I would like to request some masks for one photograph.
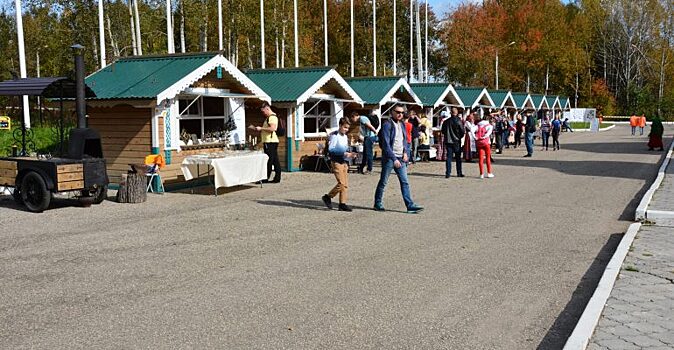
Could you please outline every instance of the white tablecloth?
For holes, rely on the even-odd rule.
[[[261,152],[247,152],[242,154],[230,154],[219,157],[204,155],[196,155],[186,157],[181,164],[181,170],[186,180],[190,180],[200,175],[204,175],[210,166],[213,170],[215,188],[228,187],[249,183],[256,182],[267,178],[267,164],[268,156]]]

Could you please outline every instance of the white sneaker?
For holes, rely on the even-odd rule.
[[[482,173],[480,176],[480,179],[484,179],[484,175]]]
[[[494,175],[490,173],[486,176],[489,178],[493,178],[494,176]]]

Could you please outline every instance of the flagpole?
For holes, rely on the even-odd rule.
[[[218,0],[218,35],[219,51],[223,51],[224,47],[223,34],[223,23],[222,4],[222,0]]]
[[[393,0],[393,75],[396,76],[397,74],[397,13],[396,6],[397,0]]]
[[[26,61],[25,54],[23,29],[22,14],[22,6],[20,0],[15,0],[17,34],[19,55],[20,77],[25,78],[27,77],[26,66]],[[30,128],[30,115],[28,99],[28,95],[23,95],[23,116],[25,128]]]
[[[329,66],[328,59],[328,33],[327,6],[327,0],[323,0],[324,11],[323,15],[324,19],[324,58],[325,66]]]
[[[106,53],[105,42],[104,29],[103,0],[98,0],[98,10],[99,30],[99,34],[100,56],[100,67],[102,68],[106,66]]]
[[[297,0],[294,0],[294,35],[295,63],[295,67],[299,67],[299,53],[298,34],[298,27],[297,4]]]
[[[175,49],[173,32],[172,13],[171,0],[166,0],[166,4],[167,38],[167,50],[169,54],[175,53]]]
[[[138,0],[133,0],[135,15],[135,28],[137,40],[137,51],[138,55],[143,55],[142,48],[142,44],[141,33],[139,15],[138,4]]]
[[[373,75],[377,77],[377,53],[376,32],[376,0],[372,0],[373,8]]]
[[[261,41],[260,46],[261,64],[261,68],[264,69],[266,68],[265,61],[265,44],[264,15],[264,0],[260,0],[260,39]]]
[[[425,56],[424,60],[425,64],[424,71],[424,81],[428,83],[428,9],[429,3],[428,5],[428,0],[426,0],[425,13],[425,42],[424,40],[425,46]]]
[[[350,0],[350,59],[351,73],[351,77],[354,77],[354,23],[354,13],[353,0]]]
[[[410,10],[409,15],[410,13],[409,42],[409,54],[410,60],[409,79],[411,82],[414,78],[414,68],[413,61],[414,63],[413,41],[413,27],[414,17],[413,12],[414,4],[414,0],[410,0]]]

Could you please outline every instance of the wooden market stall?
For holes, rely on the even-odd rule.
[[[536,109],[533,101],[530,94],[526,93],[515,92],[511,94],[514,100],[516,107],[521,114],[528,111],[533,111]]]
[[[560,104],[559,97],[557,96],[546,96],[546,100],[548,105],[550,106],[550,110],[555,114],[560,113],[562,109]]]
[[[229,145],[243,146],[246,142],[246,105],[270,100],[269,96],[218,52],[129,57],[120,59],[87,77],[86,83],[98,96],[87,101],[89,126],[99,131],[102,139],[102,147],[108,161],[107,166],[111,183],[118,183],[122,173],[126,172],[129,164],[142,163],[147,154],[160,154],[164,156],[167,166],[162,171],[162,178],[167,182],[184,180],[180,166],[185,156],[222,150]]]
[[[495,104],[496,108],[500,109],[504,109],[511,114],[517,111],[517,107],[515,101],[510,90],[488,90],[491,97]]]
[[[347,106],[361,106],[363,102],[360,96],[353,90],[333,67],[302,67],[300,68],[265,69],[247,70],[245,75],[271,97],[272,108],[280,119],[285,120],[286,128],[286,137],[279,143],[278,152],[282,168],[287,171],[297,171],[301,169],[301,158],[312,155],[318,151],[317,144],[324,145],[327,134],[327,129],[333,129],[337,127],[339,119],[344,116]],[[264,119],[263,115],[251,113],[251,122],[256,125],[261,125]]]
[[[454,88],[461,99],[464,103],[463,107],[464,109],[464,115],[474,108],[480,108],[480,116],[484,115],[486,109],[488,110],[496,107],[496,106],[491,96],[486,88],[478,87],[459,87]]]
[[[450,114],[450,107],[456,107],[462,110],[464,105],[464,104],[452,85],[448,83],[416,83],[410,85],[415,93],[419,98],[425,113],[431,120],[434,128],[440,127],[440,114],[443,110]]]
[[[546,99],[545,95],[537,94],[531,94],[531,97],[533,102],[537,117],[538,120],[542,119],[545,114],[550,108]]]
[[[391,76],[373,77],[346,78],[346,82],[362,97],[364,103],[361,108],[351,108],[348,112],[355,110],[363,115],[375,114],[383,119],[390,118],[390,110],[397,104],[402,104],[412,109],[421,110],[422,106],[422,102],[404,78],[399,76]]]
[[[563,111],[567,111],[571,109],[570,99],[568,97],[564,96],[559,96],[560,105]]]

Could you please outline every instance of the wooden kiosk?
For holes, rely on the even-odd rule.
[[[162,170],[162,178],[168,182],[183,181],[180,165],[185,156],[222,150],[228,145],[242,145],[247,142],[246,125],[246,105],[258,105],[262,101],[270,101],[270,97],[231,63],[219,52],[202,53],[128,57],[120,59],[87,77],[86,83],[96,94],[96,98],[88,100],[89,125],[100,132],[103,150],[108,161],[107,165],[111,183],[118,183],[122,173],[126,172],[129,164],[143,162],[144,157],[150,154],[160,154],[164,156],[167,166]],[[234,126],[228,133],[225,129],[227,125]]]
[[[248,77],[271,97],[272,109],[276,112],[278,117],[286,121],[286,135],[285,140],[280,142],[278,152],[282,168],[288,171],[300,171],[300,160],[303,156],[312,155],[317,151],[317,144],[324,144],[327,135],[326,128],[336,128],[341,117],[346,115],[344,110],[349,106],[361,106],[363,102],[360,97],[332,67],[303,67],[301,68],[266,69],[249,70],[245,72]],[[261,125],[264,118],[258,110],[257,114],[251,113],[251,119],[255,125]]]

